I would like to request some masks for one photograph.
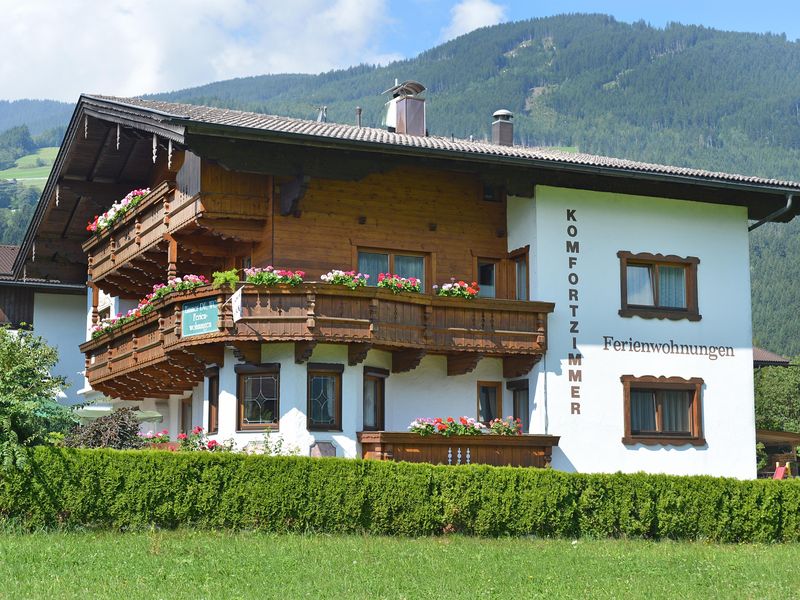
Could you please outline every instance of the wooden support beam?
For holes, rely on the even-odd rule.
[[[314,349],[317,344],[317,340],[308,340],[308,341],[295,342],[295,362],[298,364],[303,364],[309,360]]]
[[[521,377],[529,373],[534,366],[541,360],[542,356],[541,354],[534,355],[508,356],[503,358],[503,378],[512,378]]]
[[[447,375],[450,376],[463,375],[472,372],[476,367],[479,361],[483,358],[483,354],[479,353],[469,353],[466,352],[462,353],[447,355]]]
[[[415,349],[405,350],[394,351],[392,354],[392,373],[400,373],[409,371],[415,369],[425,355],[425,350]]]
[[[348,366],[355,366],[361,363],[366,359],[368,352],[372,347],[372,344],[366,343],[352,343],[348,345]]]
[[[168,266],[167,273],[167,278],[168,280],[177,276],[177,252],[178,248],[177,241],[169,234],[164,234],[164,239],[168,242],[167,257]]]
[[[99,295],[100,290],[96,285],[89,281],[88,285],[92,291],[92,302],[91,321],[93,325],[99,324],[99,311],[98,313]]]
[[[216,364],[221,367],[224,363],[224,345],[220,343],[218,344],[207,344],[184,347],[183,352],[190,354],[197,360],[205,364]]]
[[[237,358],[251,364],[261,364],[261,342],[234,342],[234,353]]]

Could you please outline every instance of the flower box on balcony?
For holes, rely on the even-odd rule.
[[[406,432],[370,432],[364,431],[357,434],[362,450],[362,457],[370,459],[428,463],[437,464],[485,464],[497,466],[534,467],[544,468],[550,461],[553,447],[558,445],[559,436],[527,434],[518,436],[494,435],[458,435],[448,436],[434,435],[422,436],[416,433]]]

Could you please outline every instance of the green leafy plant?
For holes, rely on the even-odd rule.
[[[239,277],[237,268],[224,271],[217,271],[212,274],[212,286],[217,289],[227,285],[233,291],[235,290],[236,286],[239,282]]]
[[[58,404],[56,399],[59,391],[67,385],[65,379],[51,374],[51,369],[58,363],[58,353],[40,337],[25,329],[11,331],[8,326],[1,326],[0,331],[0,461],[5,468],[24,465],[27,460],[27,448],[48,443],[54,439],[53,434],[66,433],[77,422],[68,409]]]
[[[264,268],[255,267],[245,269],[246,282],[254,285],[271,286],[281,284],[286,284],[292,286],[296,286],[302,283],[305,272],[299,270],[295,271],[278,269],[274,269],[271,265]]]
[[[567,473],[549,469],[493,467],[482,465],[439,466],[399,462],[291,456],[251,456],[235,453],[92,450],[37,447],[25,468],[4,472],[0,487],[0,521],[25,530],[86,528],[133,529],[163,528],[244,529],[271,532],[369,533],[375,535],[427,536],[452,532],[477,536],[592,537],[697,540],[731,543],[800,542],[800,480],[739,481],[728,477]]]

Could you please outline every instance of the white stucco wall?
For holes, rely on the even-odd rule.
[[[262,363],[280,362],[280,413],[279,434],[286,444],[297,447],[301,454],[308,455],[310,446],[316,441],[330,441],[337,447],[337,456],[354,457],[360,456],[355,433],[363,429],[363,375],[365,366],[391,369],[391,353],[371,350],[362,365],[347,366],[347,349],[346,345],[320,344],[315,348],[309,362],[335,363],[344,365],[342,376],[342,432],[309,432],[306,428],[307,390],[307,363],[295,364],[293,344],[262,344]],[[405,431],[412,420],[418,417],[477,416],[477,381],[502,381],[502,362],[498,359],[483,359],[471,374],[447,377],[444,356],[426,356],[418,368],[406,373],[390,374],[385,383],[385,426],[387,430]],[[219,433],[211,437],[221,441],[233,439],[240,448],[251,442],[260,442],[265,435],[261,432],[237,432],[235,355],[229,349],[225,355],[225,364],[220,370]],[[196,423],[207,429],[207,401],[200,391],[194,402],[202,406],[202,415],[195,414]],[[512,406],[511,393],[503,388],[503,414],[510,414]]]
[[[755,477],[751,312],[747,222],[745,208],[537,186],[535,199],[516,199],[509,203],[509,246],[531,245],[531,299],[556,302],[556,308],[548,322],[548,352],[531,375],[531,397],[534,409],[532,431],[562,436],[553,456],[553,468],[571,471],[592,472],[634,471]],[[704,380],[702,399],[705,446],[623,445],[623,392],[620,375],[700,377]],[[702,319],[697,322],[619,317],[620,303],[620,250],[698,257],[698,303]],[[604,335],[615,339],[734,347],[734,356],[711,360],[706,356],[680,356],[605,349]],[[578,398],[572,398],[574,382],[568,381],[568,356],[575,336],[582,359]],[[580,253],[566,253],[566,240],[579,241]],[[569,301],[569,288],[578,288],[579,302]],[[571,271],[579,278],[574,286],[567,280]],[[574,221],[567,221],[567,209],[575,210]],[[580,415],[573,412],[572,402],[580,402]],[[571,333],[571,321],[577,321],[578,334]],[[536,230],[524,229],[534,217]],[[566,228],[572,224],[576,229],[572,238]],[[569,256],[578,258],[570,269]],[[574,317],[570,305],[577,305]]]
[[[59,355],[59,362],[53,373],[66,377],[69,385],[63,392],[59,402],[73,404],[84,401],[77,393],[83,386],[84,355],[79,351],[78,345],[85,339],[85,297],[81,295],[46,293],[36,292],[34,296],[34,314],[33,319],[34,333],[44,338],[48,344],[57,348]]]

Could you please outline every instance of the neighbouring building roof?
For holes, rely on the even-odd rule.
[[[753,362],[755,367],[772,366],[789,366],[790,362],[790,359],[781,355],[774,353],[762,348],[753,347]]]
[[[782,187],[789,189],[800,190],[800,182],[788,181],[658,164],[580,153],[570,153],[551,149],[501,145],[435,136],[419,136],[395,133],[381,129],[326,122],[321,122],[228,109],[134,98],[89,95],[83,97],[89,100],[93,99],[156,112],[158,117],[190,123],[215,125],[338,140],[344,140],[383,145],[446,151],[489,157],[505,157],[617,169],[626,171],[669,175]]]
[[[20,248],[20,246],[14,245],[0,245],[0,280],[5,279],[10,279],[12,276],[13,265]]]

